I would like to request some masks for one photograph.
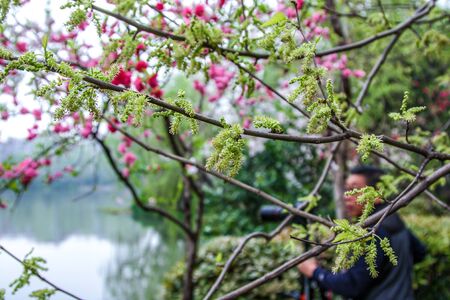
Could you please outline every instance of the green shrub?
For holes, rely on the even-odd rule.
[[[414,284],[416,299],[450,299],[450,216],[432,216],[434,215],[425,216],[413,214],[402,216],[408,225],[421,241],[425,243],[427,247],[428,253],[424,260],[416,265],[414,269]]]
[[[450,299],[450,238],[450,217],[446,216],[408,214],[401,216],[419,239],[427,245],[428,253],[426,259],[414,267],[414,286],[416,299]],[[220,289],[216,292],[215,297],[222,295],[260,277],[301,252],[300,248],[289,247],[286,240],[279,240],[268,243],[261,239],[250,241],[233,264],[221,285]],[[202,299],[219,275],[226,261],[239,243],[240,238],[234,237],[218,237],[211,240],[201,247],[194,276],[196,284],[195,299]],[[292,269],[280,277],[265,284],[245,295],[245,299],[277,299],[278,294],[299,289],[299,275],[297,269]],[[179,262],[169,273],[165,280],[165,299],[181,299],[182,281],[184,270],[184,262]],[[325,262],[322,257],[322,264],[329,265],[330,261]]]
[[[291,247],[287,247],[286,242],[274,241],[267,243],[262,239],[254,239],[249,242],[235,261],[227,273],[218,291],[215,293],[214,298],[236,289],[245,284],[260,277],[269,271],[301,253],[300,248]],[[202,299],[219,275],[225,263],[239,243],[241,239],[234,237],[219,237],[211,240],[201,247],[197,267],[194,273],[195,285],[195,294],[194,299]],[[299,289],[299,272],[294,268],[285,273],[280,277],[256,289],[245,295],[245,299],[277,299],[277,294],[285,292]],[[181,299],[182,284],[182,280],[184,272],[184,265],[181,261],[172,270],[166,278],[165,283],[165,299]]]

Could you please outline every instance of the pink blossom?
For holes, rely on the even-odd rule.
[[[143,62],[142,60],[137,62],[135,67],[138,72],[142,72],[143,71],[148,67],[148,63],[144,61]]]
[[[295,18],[296,16],[296,12],[294,8],[290,7],[289,7],[287,8],[286,8],[284,12],[288,18]]]
[[[150,78],[149,76],[148,83],[152,89],[153,88],[154,88],[158,86],[157,73],[153,74]]]
[[[134,153],[130,152],[126,152],[123,158],[126,165],[131,166],[134,164],[137,158]]]
[[[342,71],[342,75],[347,78],[352,75],[352,71],[349,69],[347,68]]]
[[[28,129],[27,128],[28,132],[27,140],[30,141],[36,138],[37,137],[37,133],[33,130],[32,129]]]
[[[127,150],[127,145],[125,143],[121,143],[118,145],[118,149],[119,153],[124,154],[125,154]]]
[[[208,101],[212,103],[216,102],[220,97],[220,96],[221,95],[217,94],[215,95],[214,95],[208,98]]]
[[[125,86],[126,87],[130,87],[131,81],[131,73],[130,71],[126,71],[122,68],[121,68],[117,75],[114,78],[111,82],[113,84],[117,85],[121,84]]]
[[[37,121],[38,121],[42,119],[42,111],[39,109],[33,109],[32,113]]]
[[[161,98],[163,95],[163,91],[159,88],[158,87],[154,88],[151,92],[151,96],[152,95],[157,98]]]
[[[222,24],[221,29],[224,34],[228,34],[232,33],[232,29],[228,26],[227,25],[223,25]]]
[[[4,178],[7,179],[11,179],[16,178],[17,174],[14,172],[10,170],[7,170],[3,175]]]
[[[86,21],[81,22],[78,26],[79,29],[83,31],[86,29],[89,24],[88,21],[84,20]]]
[[[164,3],[160,2],[159,1],[156,5],[156,9],[159,11],[162,11],[164,8]]]
[[[201,17],[204,16],[205,12],[205,8],[204,5],[200,4],[197,4],[194,9],[194,12],[197,17]]]
[[[138,56],[140,52],[145,50],[145,45],[143,43],[139,43],[136,48],[136,53]]]
[[[83,128],[81,132],[80,133],[83,138],[88,138],[91,132],[91,129],[89,128]]]
[[[72,173],[74,170],[73,166],[69,165],[65,167],[64,167],[63,171],[68,173]]]
[[[194,80],[194,89],[198,91],[201,95],[205,95],[205,85],[198,80]]]
[[[23,171],[24,169],[30,166],[30,165],[33,161],[33,159],[29,157],[25,159],[22,162],[14,168],[14,171],[18,173],[24,172]]]
[[[218,4],[220,9],[225,5],[226,0],[219,0]]]
[[[131,146],[133,142],[133,140],[125,136],[123,136],[122,141],[125,143],[126,147],[131,147]]]
[[[27,108],[23,107],[20,109],[20,113],[23,114],[28,114],[29,112],[29,110]]]
[[[16,45],[17,50],[21,53],[23,53],[27,51],[28,46],[26,42],[17,42]]]
[[[354,70],[353,72],[353,76],[355,76],[357,78],[361,78],[365,76],[365,72],[362,70],[357,69],[359,70]]]
[[[9,118],[9,114],[8,111],[2,111],[1,114],[1,118],[2,120],[6,120]]]
[[[63,176],[63,173],[60,171],[58,171],[54,173],[53,178],[55,179],[59,178]]]
[[[22,184],[27,185],[36,177],[38,176],[38,172],[36,169],[32,168],[26,168],[23,173],[23,175],[21,179]]]
[[[243,124],[243,128],[248,129],[250,128],[251,124],[251,120],[249,118],[245,118]]]
[[[144,129],[143,135],[146,139],[147,138],[151,135],[151,131],[147,129],[145,131]]]
[[[137,77],[134,81],[134,83],[133,83],[136,90],[140,92],[144,90],[145,88],[144,84],[143,83],[141,78],[139,77]]]
[[[302,9],[304,4],[304,0],[297,0],[296,2],[296,6],[298,10],[301,10]]]
[[[192,9],[187,7],[186,7],[184,8],[183,8],[182,12],[182,16],[185,18],[190,18],[192,15]]]
[[[126,178],[128,178],[130,174],[130,172],[128,168],[124,168],[122,171],[122,175]]]
[[[73,120],[75,121],[73,122],[78,122],[80,118],[80,116],[78,112],[74,112],[72,115]]]
[[[47,166],[51,165],[51,159],[49,158],[43,158],[39,161],[40,165],[44,166]]]
[[[112,133],[114,133],[118,130],[110,123],[112,123],[116,126],[118,126],[120,123],[117,119],[113,117],[114,118],[111,118],[110,122],[107,123],[108,130]]]

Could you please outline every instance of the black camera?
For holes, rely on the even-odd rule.
[[[263,205],[259,211],[259,216],[263,222],[276,222],[284,220],[289,214],[287,210],[281,207],[274,205]],[[292,221],[292,223],[301,224],[306,224],[306,219],[299,216],[295,216]],[[298,201],[294,206],[296,209],[301,210],[307,206],[308,202],[302,201]]]

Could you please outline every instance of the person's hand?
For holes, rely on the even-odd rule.
[[[312,277],[314,272],[318,266],[317,260],[314,258],[310,258],[301,263],[297,266],[298,270],[307,277],[310,278]]]

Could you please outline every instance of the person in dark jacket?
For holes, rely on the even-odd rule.
[[[360,258],[354,266],[345,271],[334,274],[328,270],[319,266],[314,258],[305,261],[297,266],[300,272],[316,281],[320,287],[350,299],[388,300],[392,299],[407,300],[414,299],[412,284],[412,277],[413,265],[425,258],[426,250],[424,246],[407,228],[399,216],[394,213],[387,217],[375,233],[382,238],[388,237],[398,260],[397,267],[391,264],[378,243],[376,264],[379,274],[375,279],[370,276],[364,257]],[[383,174],[383,170],[370,166],[360,166],[351,170],[346,182],[346,191],[367,186],[373,186],[379,181],[379,177]],[[355,218],[361,216],[363,207],[356,203],[356,196],[345,196],[346,213],[349,218]],[[384,204],[378,203],[374,211],[378,211],[384,208]]]

